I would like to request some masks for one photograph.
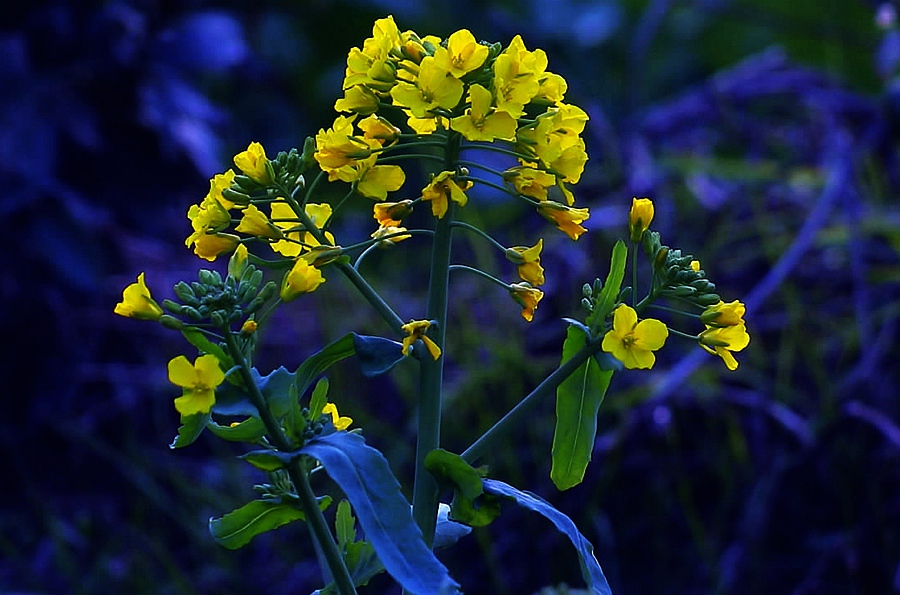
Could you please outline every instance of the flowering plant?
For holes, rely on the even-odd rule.
[[[465,28],[444,39],[399,31],[392,17],[376,20],[371,38],[350,51],[335,121],[297,148],[270,157],[256,141],[234,157],[235,168],[213,177],[207,197],[187,211],[192,228],[185,245],[208,262],[228,254],[227,271],[200,270],[197,281],[176,283],[173,298],[155,302],[142,273],[125,291],[114,312],[179,330],[198,353],[193,363],[183,354],[168,363],[169,380],[183,391],[173,402],[182,422],[172,448],[186,447],[206,431],[224,440],[246,443],[251,448],[241,458],[268,475],[269,482],[255,486],[260,498],[209,522],[213,538],[227,548],[240,548],[258,535],[297,520],[306,521],[322,559],[323,593],[351,593],[385,570],[409,593],[452,593],[461,588],[433,552],[500,515],[500,501],[511,500],[546,517],[571,540],[579,556],[583,579],[593,593],[611,592],[590,545],[569,518],[536,496],[490,477],[486,467],[473,467],[529,416],[536,403],[556,394],[556,421],[551,453],[551,480],[561,491],[581,483],[590,459],[599,408],[616,370],[651,368],[670,334],[688,337],[735,369],[734,354],[749,344],[741,302],[723,303],[695,258],[663,244],[651,227],[655,205],[646,198],[632,200],[627,238],[614,244],[607,278],[583,286],[584,319],[570,318],[559,367],[459,455],[441,448],[442,383],[450,271],[474,274],[504,289],[524,320],[530,322],[543,297],[542,238],[532,245],[506,246],[464,217],[479,188],[493,189],[535,210],[573,241],[585,233],[589,209],[576,206],[572,186],[580,180],[588,158],[581,135],[589,116],[581,109],[565,102],[566,80],[549,70],[545,52],[528,49],[518,35],[506,45],[480,42]],[[419,365],[416,464],[411,507],[384,456],[370,445],[330,399],[326,375],[333,364],[355,355],[365,376],[384,374],[407,359]],[[281,367],[264,375],[252,365],[261,330],[277,307],[318,290],[333,276],[345,276],[387,326],[388,337],[346,333],[310,356],[293,372]],[[363,260],[377,249],[403,245],[416,235],[431,239],[427,305],[416,317],[403,317],[378,294],[362,271]],[[469,264],[451,264],[453,233],[471,233],[502,253],[515,267],[519,279],[508,282]],[[338,224],[350,201],[373,200],[374,229],[368,238],[348,237]],[[310,478],[323,470],[347,498],[334,506],[334,533],[324,517],[333,498],[316,494]],[[693,335],[643,315],[652,308],[681,312],[705,328]],[[399,199],[388,197],[406,187],[416,161],[429,172],[425,185]],[[316,202],[325,184],[344,184],[347,194],[338,201]],[[651,280],[642,297],[638,290],[638,258],[642,252],[648,260]],[[500,172],[475,157],[489,153],[503,155],[511,165]],[[428,208],[425,226],[407,226],[415,208]],[[631,254],[631,286],[623,285]],[[441,496],[453,494],[449,505],[440,503]]]

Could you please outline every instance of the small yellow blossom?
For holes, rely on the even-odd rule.
[[[544,271],[540,264],[540,256],[543,244],[542,239],[539,239],[536,245],[531,247],[521,246],[515,246],[506,250],[506,255],[507,259],[516,264],[520,278],[534,286],[539,286],[545,283],[544,275]]]
[[[378,246],[390,246],[398,242],[411,238],[413,236],[407,233],[407,228],[400,226],[396,226],[390,225],[386,226],[382,225],[377,228],[375,232],[372,233],[370,237],[381,240]]]
[[[690,263],[690,268],[695,272],[700,272],[701,268],[701,263],[697,260],[692,260]]]
[[[236,173],[230,169],[223,173],[214,175],[210,180],[210,190],[208,194],[208,198],[217,200],[225,209],[230,209],[234,207],[234,203],[229,200],[224,198],[222,191],[231,187]]]
[[[629,227],[630,239],[634,242],[638,242],[642,239],[643,234],[649,227],[654,215],[654,206],[652,201],[648,198],[640,198],[634,197],[629,217]]]
[[[435,49],[434,58],[440,67],[457,78],[461,78],[466,74],[480,67],[488,57],[489,51],[488,46],[478,43],[472,33],[465,28],[452,33],[447,40],[446,47],[440,46]]]
[[[433,56],[427,56],[421,62],[415,84],[399,80],[390,92],[394,105],[408,108],[416,118],[425,118],[431,116],[431,110],[438,109],[450,110],[457,106],[462,96],[464,89],[464,84],[436,62]]]
[[[330,415],[332,423],[336,430],[341,431],[346,430],[352,423],[352,418],[344,416],[343,417],[339,415],[336,405],[332,403],[327,403],[321,412],[326,415]]]
[[[341,112],[350,112],[362,115],[368,115],[377,111],[379,104],[378,96],[367,86],[363,84],[356,84],[344,90],[344,97],[337,100],[334,105],[335,110]]]
[[[228,275],[238,280],[239,280],[246,267],[248,266],[249,256],[249,252],[247,246],[241,242],[236,248],[229,260],[228,267],[227,266]]]
[[[198,357],[192,365],[184,355],[171,359],[168,365],[168,380],[183,389],[183,395],[174,400],[175,407],[182,417],[200,413],[208,413],[211,409],[215,402],[215,389],[225,380],[225,374],[220,368],[218,359],[213,354],[207,354]]]
[[[272,222],[282,230],[284,238],[271,244],[272,250],[284,256],[293,257],[298,255],[309,247],[320,245],[317,239],[310,233],[304,230],[301,223],[288,203],[281,201],[277,201],[270,205]],[[326,203],[310,203],[304,206],[304,211],[318,229],[322,229],[332,214],[332,207]],[[334,244],[334,237],[330,232],[324,231],[325,236],[330,244]]]
[[[308,261],[304,256],[299,256],[295,261],[293,266],[289,272],[285,274],[280,290],[280,296],[283,302],[291,301],[300,295],[314,291],[326,280],[319,269]]]
[[[268,167],[268,159],[262,145],[257,142],[251,142],[246,150],[234,156],[234,163],[244,174],[260,184],[268,184],[273,181]]]
[[[374,140],[380,143],[381,145],[390,144],[397,140],[402,131],[386,119],[374,114],[358,122],[358,128],[364,132],[364,138]]]
[[[398,202],[381,202],[374,205],[373,210],[373,216],[380,226],[397,226],[408,216],[412,213],[412,201],[408,199]]]
[[[533,321],[534,312],[537,308],[539,303],[544,296],[542,291],[533,287],[527,282],[512,284],[508,287],[510,293],[513,298],[522,308],[521,316],[528,322]]]
[[[346,166],[351,166],[361,159],[365,159],[371,155],[371,150],[380,147],[380,143],[360,137],[354,136],[353,117],[338,116],[329,130],[320,129],[315,138],[316,146],[314,157],[321,168],[329,174],[329,181],[339,180],[339,171]]]
[[[468,198],[465,193],[474,184],[470,181],[464,181],[461,186],[455,179],[456,173],[451,171],[440,171],[422,191],[422,200],[432,201],[432,212],[435,217],[442,218],[447,212],[450,200],[462,206],[466,206]]]
[[[738,368],[738,362],[731,353],[743,350],[751,341],[744,322],[736,325],[721,327],[708,327],[706,331],[701,333],[699,339],[700,344],[705,350],[722,358],[727,368],[732,371]]]
[[[436,343],[425,334],[428,329],[431,325],[431,322],[427,320],[413,320],[406,324],[402,325],[401,329],[407,335],[402,341],[402,351],[403,355],[408,356],[412,347],[412,344],[417,340],[421,339],[435,361],[441,356],[441,349]]]
[[[241,335],[245,337],[249,337],[253,335],[258,329],[258,322],[252,319],[248,319],[243,323],[240,331]]]
[[[360,195],[377,200],[386,200],[388,192],[399,190],[405,182],[405,173],[399,165],[374,165],[374,154],[371,162],[361,163],[356,167],[357,174],[354,180],[356,184],[355,189]]]
[[[239,237],[232,234],[222,233],[205,233],[198,236],[194,241],[194,253],[201,258],[211,262],[215,260],[218,255],[232,252],[238,245],[240,241]]]
[[[142,271],[137,277],[137,281],[124,288],[122,301],[115,306],[114,313],[123,316],[143,320],[157,320],[162,316],[163,311],[157,302],[152,298],[149,290],[145,283],[145,275]]]
[[[635,310],[627,305],[619,305],[614,312],[613,327],[604,337],[601,347],[604,351],[610,353],[629,369],[647,369],[652,368],[655,362],[655,356],[653,352],[662,348],[668,335],[668,329],[661,321],[653,319],[646,319],[639,321]]]
[[[508,183],[512,184],[516,191],[523,195],[543,201],[548,199],[548,190],[557,184],[556,176],[543,170],[532,167],[524,166],[516,166],[503,172],[503,179]]]
[[[280,240],[284,237],[280,229],[273,224],[266,215],[253,204],[244,209],[242,218],[235,230],[239,232],[246,233],[253,236],[275,240]]]
[[[473,84],[469,90],[468,99],[471,104],[465,115],[450,119],[450,127],[464,136],[468,140],[473,141],[514,140],[518,122],[506,112],[491,112],[492,96],[490,91],[478,84]]]
[[[537,206],[538,211],[542,216],[556,224],[556,226],[573,240],[577,240],[587,230],[580,224],[589,218],[589,212],[587,208],[572,208],[557,202],[548,200],[546,201],[541,201]]]
[[[717,304],[709,307],[702,313],[700,318],[703,323],[708,326],[719,327],[733,326],[746,324],[743,318],[746,312],[746,306],[741,301],[735,300],[727,304],[720,300]]]

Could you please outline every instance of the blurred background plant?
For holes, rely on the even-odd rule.
[[[482,432],[556,364],[567,317],[578,311],[581,283],[606,274],[603,258],[625,225],[631,196],[652,196],[657,207],[656,227],[671,244],[689,246],[722,292],[745,300],[754,341],[734,374],[699,349],[678,361],[663,353],[652,373],[617,376],[602,408],[594,458],[583,485],[558,494],[547,481],[553,405],[516,437],[491,474],[535,490],[572,517],[593,543],[615,593],[884,593],[900,589],[900,368],[894,362],[900,316],[900,169],[897,158],[900,99],[900,33],[895,5],[859,0],[691,0],[527,1],[202,1],[187,3],[112,0],[104,2],[33,1],[6,10],[0,33],[0,136],[4,269],[0,291],[13,330],[1,370],[8,379],[0,443],[6,456],[0,512],[0,591],[41,593],[201,593],[306,592],[318,586],[314,553],[289,530],[267,534],[240,552],[219,548],[207,534],[206,520],[245,501],[255,477],[223,444],[209,438],[175,454],[165,447],[177,424],[164,365],[182,346],[176,335],[112,315],[111,309],[139,269],[161,288],[194,274],[200,263],[183,245],[187,208],[206,194],[209,179],[252,139],[278,152],[331,123],[348,47],[362,43],[375,19],[392,12],[400,27],[446,34],[464,26],[481,38],[507,41],[517,33],[550,56],[550,68],[569,81],[568,99],[591,114],[584,136],[591,159],[576,192],[580,203],[591,208],[590,232],[577,243],[548,233],[542,264],[549,270],[547,295],[530,326],[489,287],[457,277],[448,340],[448,405],[467,422],[443,428],[447,448],[462,450],[476,428]],[[579,572],[567,544],[551,530],[525,542],[509,527],[526,520],[512,509],[443,556],[455,578],[491,593],[531,593],[572,580]],[[257,365],[296,365],[317,346],[347,330],[383,332],[340,286],[283,311],[283,324],[271,324]],[[412,472],[411,379],[400,374],[372,382],[374,398],[340,401],[401,476]],[[510,245],[546,224],[482,193],[479,211]],[[391,301],[420,302],[414,259],[370,258]],[[361,380],[350,364],[331,378],[332,394],[354,394]],[[485,271],[509,266],[473,242],[469,249]],[[483,334],[486,320],[503,334]],[[361,236],[371,215],[360,212]]]

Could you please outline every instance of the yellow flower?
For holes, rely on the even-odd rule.
[[[352,423],[352,418],[348,417],[343,417],[339,415],[336,405],[332,403],[327,403],[324,407],[322,411],[323,414],[330,415],[332,423],[336,430],[342,431],[347,429]]]
[[[421,62],[415,84],[399,80],[390,92],[394,105],[408,108],[416,118],[423,118],[431,116],[431,110],[442,108],[446,110],[453,109],[460,102],[464,89],[464,84],[445,69],[440,67],[433,56],[427,56]]]
[[[380,226],[397,226],[408,216],[412,213],[412,201],[408,199],[398,202],[381,202],[374,205],[373,210],[373,216]]]
[[[722,327],[708,327],[706,331],[701,333],[699,339],[700,344],[705,350],[722,358],[728,369],[733,371],[738,368],[738,363],[732,354],[745,348],[750,343],[750,337],[743,322],[735,325]]]
[[[240,241],[239,237],[232,234],[222,233],[205,233],[198,236],[194,241],[194,253],[201,258],[211,262],[215,260],[218,255],[231,252],[236,248]]]
[[[746,305],[737,300],[727,304],[720,300],[717,304],[709,307],[702,313],[700,319],[706,325],[712,327],[718,327],[735,326],[745,324],[744,317],[746,310]]]
[[[482,66],[489,53],[489,48],[485,45],[478,43],[472,33],[466,29],[460,29],[449,36],[446,47],[440,46],[435,49],[434,58],[441,68],[448,71],[456,78],[461,78],[466,74]]]
[[[273,224],[266,215],[255,206],[251,204],[243,212],[242,218],[235,230],[239,232],[246,233],[253,236],[275,240],[280,240],[284,237],[280,229]]]
[[[525,196],[531,197],[542,201],[548,199],[548,190],[558,183],[555,176],[543,170],[525,166],[516,166],[503,172],[503,178],[507,183],[511,183],[517,192]]]
[[[402,341],[402,351],[403,355],[408,356],[413,343],[420,338],[435,361],[441,356],[441,350],[439,346],[425,334],[427,330],[431,325],[431,322],[427,320],[413,320],[406,324],[402,325],[401,329],[407,335]]]
[[[344,90],[344,97],[337,100],[334,105],[335,110],[341,112],[350,112],[362,115],[366,115],[374,113],[378,109],[379,103],[379,98],[373,91],[363,84],[356,84]]]
[[[225,380],[225,374],[220,368],[218,359],[212,353],[198,357],[193,366],[185,356],[179,356],[171,360],[168,364],[168,378],[170,382],[183,388],[182,396],[174,400],[175,407],[182,417],[200,413],[208,413],[215,402],[215,388]]]
[[[258,329],[258,322],[252,319],[248,319],[243,323],[240,331],[241,335],[245,337],[249,337],[253,335]]]
[[[512,297],[522,308],[521,316],[528,322],[533,321],[534,312],[544,295],[542,291],[533,287],[527,282],[510,284],[508,288]]]
[[[557,202],[548,200],[540,202],[537,206],[538,211],[542,216],[556,224],[556,226],[573,240],[577,240],[587,230],[580,224],[589,218],[589,212],[587,208],[572,208]]]
[[[385,200],[388,192],[399,190],[405,182],[405,173],[399,165],[373,165],[366,163],[361,163],[357,168],[357,175],[355,179],[357,192],[362,195],[377,200]]]
[[[407,228],[400,226],[396,226],[390,225],[386,226],[382,225],[377,228],[370,236],[374,239],[380,239],[379,246],[390,246],[398,242],[411,238],[412,236],[406,232]]]
[[[401,35],[392,15],[390,15],[384,18],[376,20],[373,26],[373,30],[372,37],[365,40],[363,49],[363,53],[374,58],[381,59],[387,58],[392,49],[399,47],[401,44]]]
[[[517,119],[524,114],[524,108],[540,91],[540,78],[547,66],[546,54],[541,50],[527,51],[520,35],[516,35],[511,41],[505,51],[496,58],[493,65],[494,77],[493,88],[497,111],[505,112]]]
[[[163,312],[158,303],[152,298],[149,290],[145,283],[145,275],[142,271],[137,277],[137,281],[126,287],[123,291],[122,301],[115,306],[114,313],[123,316],[143,320],[157,320],[162,316]]]
[[[468,100],[471,105],[466,114],[450,120],[450,127],[464,136],[469,141],[492,141],[496,139],[511,140],[515,138],[517,122],[509,113],[497,111],[491,113],[492,95],[490,91],[478,84],[474,84],[469,88]]]
[[[380,144],[376,141],[354,136],[353,117],[338,116],[335,120],[332,127],[328,130],[320,129],[315,138],[316,146],[314,157],[321,168],[329,174],[329,182],[339,179],[340,170],[348,166],[354,165],[358,160],[368,158],[371,154],[371,149],[380,147]]]
[[[185,246],[191,248],[199,237],[210,232],[220,231],[228,226],[231,220],[229,212],[211,192],[205,197],[201,203],[190,207],[187,214],[192,226],[193,233],[185,239]]]
[[[545,72],[543,76],[539,78],[540,87],[535,98],[540,98],[554,104],[558,104],[562,102],[567,89],[567,83],[563,77],[554,73]]]
[[[272,250],[284,256],[293,257],[298,255],[310,246],[320,245],[314,236],[303,229],[301,224],[290,205],[283,201],[271,202],[271,218],[274,224],[281,229],[285,239],[280,240],[270,244]],[[326,203],[309,203],[303,208],[306,214],[318,229],[322,229],[332,214],[332,207]],[[330,244],[334,244],[334,236],[326,230],[325,235]]]
[[[540,264],[540,254],[542,250],[542,239],[539,239],[536,245],[531,247],[521,246],[510,247],[506,251],[506,255],[507,259],[516,264],[520,278],[534,286],[541,286],[544,282],[544,271]]]
[[[427,135],[432,133],[439,129],[447,129],[449,126],[449,119],[442,117],[435,117],[417,118],[411,115],[407,118],[407,124],[417,135]]]
[[[246,150],[234,156],[234,163],[244,174],[260,184],[268,184],[273,181],[268,167],[267,166],[269,162],[264,149],[260,143],[256,142],[251,142]]]
[[[668,329],[661,321],[653,319],[644,319],[639,322],[636,311],[627,305],[619,305],[614,312],[613,327],[604,337],[601,347],[604,351],[610,353],[629,369],[647,369],[652,368],[655,362],[654,352],[663,346],[668,335]]]
[[[654,206],[652,201],[648,198],[640,198],[634,197],[629,217],[629,227],[630,239],[634,242],[638,242],[642,239],[643,234],[649,227],[654,215]]]
[[[364,138],[378,141],[382,146],[386,143],[392,143],[397,140],[402,131],[386,119],[374,114],[358,122],[358,128],[364,132]]]
[[[326,280],[320,270],[312,264],[303,255],[295,260],[294,264],[290,271],[284,276],[280,290],[280,296],[283,302],[291,301],[300,295],[314,291]]]
[[[700,272],[701,268],[701,263],[697,260],[692,260],[690,263],[690,268],[695,272]]]
[[[238,280],[239,280],[248,265],[249,257],[248,249],[245,244],[241,243],[236,248],[231,256],[227,267],[228,275]]]
[[[223,197],[222,191],[231,187],[236,173],[230,169],[225,172],[220,174],[216,174],[210,181],[210,190],[208,194],[208,198],[217,200],[225,209],[230,209],[234,207],[234,203]]]
[[[454,179],[457,173],[450,171],[442,171],[434,177],[430,183],[422,190],[422,200],[432,201],[432,212],[435,217],[442,218],[446,213],[449,206],[449,199],[461,206],[465,206],[468,200],[465,191],[472,187],[472,181],[467,181],[461,185]]]

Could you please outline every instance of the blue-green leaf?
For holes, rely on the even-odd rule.
[[[335,363],[355,354],[353,333],[348,333],[307,358],[298,368],[295,373],[295,384],[298,396],[302,396],[313,383],[317,377]]]
[[[309,442],[299,451],[318,460],[329,475],[343,491],[352,505],[365,538],[374,548],[386,570],[410,593],[427,595],[457,592],[458,585],[451,579],[447,570],[425,543],[420,530],[413,520],[409,503],[403,496],[398,482],[392,473],[385,458],[379,451],[367,445],[360,435],[347,432],[336,432]]]
[[[354,348],[360,363],[362,373],[368,377],[379,375],[387,372],[397,364],[404,359],[401,343],[383,337],[359,335],[353,333]]]
[[[450,519],[475,527],[486,526],[495,520],[500,515],[500,505],[495,496],[483,494],[482,475],[459,455],[442,449],[435,449],[426,456],[425,465],[428,471],[438,479],[440,485],[454,489],[454,497],[450,507]]]
[[[254,442],[263,436],[267,433],[264,423],[257,417],[250,417],[234,425],[223,426],[211,420],[207,422],[207,427],[213,434],[222,439],[230,441],[241,442]]]
[[[219,518],[210,518],[209,523],[209,530],[214,539],[221,545],[229,549],[237,549],[245,545],[255,536],[297,520],[305,520],[305,515],[295,504],[282,502],[274,500],[255,500]],[[331,497],[319,498],[319,506],[323,511],[331,503]]]
[[[267,376],[258,378],[257,383],[260,390],[274,416],[279,419],[283,417],[296,403],[292,398],[292,394],[290,387],[294,380],[294,375],[282,366],[268,374]]]
[[[551,479],[558,489],[564,490],[579,484],[582,480],[592,453],[596,432],[598,411],[609,385],[614,370],[603,370],[595,358],[588,358],[567,378],[557,387],[556,420],[552,449]],[[566,362],[586,344],[588,338],[580,328],[569,326],[563,348],[562,363]]]
[[[181,417],[182,424],[178,430],[178,434],[170,445],[171,449],[184,447],[194,442],[201,434],[210,418],[210,413],[199,413]]]
[[[596,595],[611,595],[611,590],[600,566],[594,555],[592,546],[589,542],[578,530],[575,524],[570,518],[536,495],[526,491],[519,490],[500,481],[488,479],[483,479],[484,488],[487,493],[510,498],[516,501],[519,505],[542,515],[551,521],[559,531],[566,535],[575,547],[578,554],[582,575],[589,589]]]

